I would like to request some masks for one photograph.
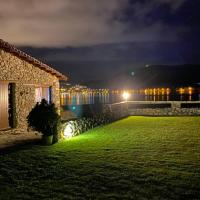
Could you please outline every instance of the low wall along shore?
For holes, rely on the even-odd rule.
[[[190,102],[186,101],[129,101],[125,102],[117,103],[113,104],[105,105],[105,109],[111,111],[116,118],[119,118],[127,116],[141,116],[192,116],[200,116],[200,101],[194,101]]]

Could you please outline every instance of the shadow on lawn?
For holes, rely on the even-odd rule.
[[[3,155],[15,152],[26,149],[28,149],[32,146],[41,145],[41,139],[37,138],[39,139],[28,139],[30,140],[16,142],[16,143],[10,146],[2,147],[0,147],[0,155]]]

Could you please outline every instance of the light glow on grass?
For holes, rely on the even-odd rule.
[[[65,198],[69,199],[94,199],[94,194],[100,199],[129,199],[157,199],[173,200],[184,199],[199,199],[200,165],[200,132],[199,127],[200,121],[200,117],[147,117],[133,116],[112,123],[107,125],[90,130],[76,137],[64,140],[51,146],[29,145],[25,148],[16,147],[11,153],[10,149],[0,156],[0,199],[52,199],[52,195],[51,191],[54,185],[56,188],[53,192],[56,200]],[[12,185],[8,180],[13,180]],[[89,181],[89,187],[86,187]]]

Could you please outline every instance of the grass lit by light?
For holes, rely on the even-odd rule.
[[[134,199],[138,200],[147,199],[163,199],[167,200],[178,199],[200,199],[200,195],[199,191],[200,185],[200,132],[199,127],[200,121],[200,117],[130,117],[102,127],[98,127],[83,134],[64,141],[52,146],[29,146],[23,149],[16,149],[11,153],[0,156],[0,199],[52,199],[56,200],[65,199]]]

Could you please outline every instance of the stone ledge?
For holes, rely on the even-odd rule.
[[[106,107],[115,115],[123,115],[123,113],[129,113],[129,115],[135,115],[155,116],[200,116],[200,108],[181,108],[180,104],[181,105],[183,103],[192,103],[192,104],[196,103],[200,103],[200,101],[194,101],[190,102],[186,101],[166,101],[162,102],[162,101],[157,102],[140,101],[127,101],[129,102],[124,102],[113,104],[105,105],[105,109]],[[140,104],[163,104],[171,104],[171,108],[130,108],[129,105]]]

